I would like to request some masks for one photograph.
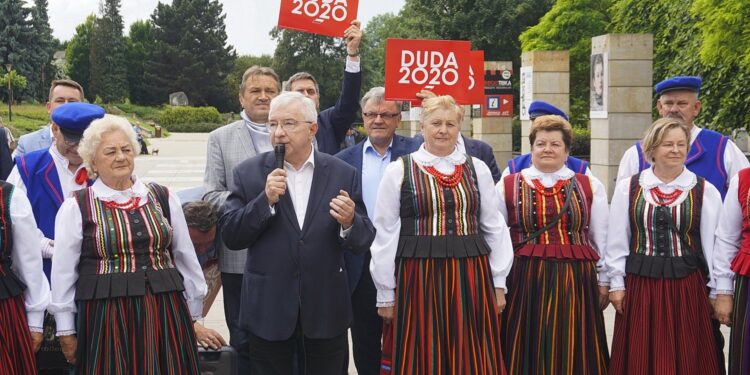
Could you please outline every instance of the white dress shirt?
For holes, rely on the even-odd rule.
[[[314,153],[312,149],[307,159],[302,165],[299,170],[295,169],[292,164],[286,161],[284,162],[287,175],[287,192],[293,204],[298,223],[301,231],[303,229],[304,221],[309,201],[315,165]]]
[[[400,215],[401,187],[404,174],[403,163],[399,160],[388,165],[386,169],[378,191],[373,223],[376,229],[376,236],[371,247],[372,260],[370,264],[370,269],[377,292],[377,306],[392,306],[395,300],[396,281],[395,276],[395,260],[400,233],[401,223]],[[508,228],[499,210],[500,201],[494,188],[494,182],[488,167],[480,159],[472,158],[476,174],[480,200],[479,228],[491,251],[489,261],[495,288],[506,288],[506,279],[513,261],[513,250]],[[423,144],[418,151],[411,154],[419,166],[433,166],[442,173],[449,174],[453,172],[456,165],[464,164],[467,156],[457,150],[445,157],[438,157],[426,151]]]
[[[605,256],[610,282],[610,291],[625,290],[625,271],[627,258],[630,253],[630,242],[631,236],[629,204],[630,200],[629,190],[631,177],[627,178],[617,184],[611,201],[609,225],[614,229],[609,231]],[[710,274],[712,272],[714,241],[721,208],[721,195],[711,183],[705,182],[700,215],[700,226],[701,246]],[[639,183],[644,190],[643,197],[649,204],[656,204],[650,194],[650,190],[657,187],[664,193],[670,193],[678,189],[684,191],[669,207],[682,204],[689,194],[689,192],[697,183],[696,175],[684,167],[682,173],[674,180],[666,184],[655,176],[652,167],[641,172]],[[708,286],[712,286],[713,282],[709,276]]]
[[[34,251],[27,251],[37,247],[43,235],[36,225],[31,205],[26,195],[19,191],[11,195],[10,203],[7,208],[10,212],[13,244],[11,252],[12,268],[14,273],[26,286],[24,293],[24,301],[27,314],[28,324],[32,332],[43,332],[44,311],[47,307],[50,297],[50,288],[49,283],[43,272],[41,253]]]
[[[594,247],[600,258],[597,263],[597,267],[599,278],[599,285],[605,286],[609,284],[609,278],[607,274],[604,257],[608,231],[608,212],[607,193],[602,183],[595,176],[588,175],[589,180],[591,181],[592,193],[591,217],[589,219],[589,237]],[[569,179],[574,177],[575,172],[564,166],[557,171],[551,173],[547,173],[540,171],[532,165],[528,168],[521,170],[522,177],[529,185],[533,185],[532,179],[539,179],[543,186],[548,188],[554,186],[560,179]],[[507,223],[508,215],[507,207],[504,201],[505,194],[504,189],[504,183],[502,179],[495,185],[501,202],[500,211]]]
[[[750,166],[750,163],[742,151],[729,139],[723,154],[724,164],[727,174],[727,179],[735,176],[740,170]],[[635,144],[626,150],[619,164],[617,176],[617,183],[639,172],[639,157]],[[690,143],[690,148],[702,129],[694,125],[691,130]]]
[[[69,197],[64,202],[57,214],[55,224],[55,233],[66,233],[55,240],[56,255],[52,264],[52,294],[49,311],[55,315],[58,336],[74,334],[76,306],[75,299],[75,289],[78,278],[78,267],[81,255],[82,241],[82,219],[79,206],[74,197]],[[172,229],[172,257],[176,268],[182,276],[185,289],[184,294],[191,316],[195,320],[202,316],[203,299],[207,292],[207,286],[191,240],[189,236],[188,229],[179,199],[170,192],[169,196],[170,222]],[[98,179],[92,186],[94,195],[103,201],[113,201],[119,203],[125,203],[133,197],[140,197],[140,207],[148,203],[148,189],[137,177],[133,176],[134,182],[131,188],[121,191],[114,190]]]
[[[731,178],[727,193],[723,205],[716,233],[716,238],[713,261],[713,273],[715,280],[715,287],[714,292],[721,294],[727,294],[732,295],[734,291],[734,284],[735,274],[731,269],[731,264],[739,250],[742,236],[743,217],[742,210],[738,195],[739,176],[737,175]]]

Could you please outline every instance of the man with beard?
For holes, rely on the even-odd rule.
[[[719,191],[724,199],[730,179],[736,173],[750,164],[741,150],[726,135],[707,129],[698,127],[694,122],[701,109],[701,103],[698,97],[702,81],[700,77],[690,76],[677,76],[665,80],[654,86],[659,97],[657,104],[657,109],[661,117],[667,117],[680,119],[687,125],[691,133],[690,148],[685,165],[689,170],[711,182]],[[620,163],[617,176],[618,183],[622,180],[650,167],[639,142],[627,150],[623,156]]]

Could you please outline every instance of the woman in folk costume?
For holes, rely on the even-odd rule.
[[[502,344],[510,374],[607,374],[608,354],[605,329],[602,311],[608,304],[608,283],[602,253],[606,243],[608,212],[606,189],[596,177],[574,173],[565,165],[572,142],[572,127],[562,116],[547,115],[535,118],[529,135],[531,150],[532,166],[498,181],[497,188],[502,199],[501,211],[509,225],[515,250],[514,264],[508,279],[508,306],[502,318]]]
[[[138,154],[139,145],[131,125],[122,117],[107,116],[93,122],[83,135],[79,151],[90,172],[99,176],[93,185],[77,192],[65,200],[56,218],[55,231],[64,235],[55,237],[55,256],[52,267],[52,297],[50,309],[55,316],[62,349],[68,361],[75,364],[77,374],[198,374],[197,346],[192,321],[201,317],[203,300],[207,287],[191,241],[179,200],[164,187],[153,183],[145,184],[133,174],[134,156]]]
[[[456,147],[463,112],[449,95],[424,100],[420,122],[425,141],[419,150],[392,163],[386,169],[378,193],[374,219],[377,235],[371,248],[372,258],[370,268],[377,291],[378,314],[387,321],[393,321],[393,374],[505,374],[499,339],[499,314],[505,306],[505,279],[512,262],[512,253],[508,230],[497,208],[498,200],[489,168],[481,161],[459,152]]]
[[[605,256],[610,280],[610,300],[617,311],[612,348],[610,374],[717,374],[720,366],[714,351],[714,341],[710,320],[711,308],[706,286],[709,282],[716,226],[718,222],[722,201],[718,190],[710,183],[684,167],[690,137],[688,129],[679,119],[663,118],[651,124],[642,142],[644,153],[653,166],[620,182],[615,189],[610,208],[610,228]]]
[[[30,203],[23,191],[15,191],[14,185],[0,180],[0,342],[0,373],[10,375],[36,374],[37,370],[35,352],[39,349],[43,339],[43,327],[44,313],[49,301],[49,284],[43,272],[41,252],[35,250],[44,237],[37,228]]]
[[[725,199],[716,233],[716,239],[713,258],[713,272],[715,283],[713,291],[716,295],[715,316],[722,323],[732,327],[729,349],[729,375],[750,374],[750,219],[750,167],[742,170],[731,179]]]

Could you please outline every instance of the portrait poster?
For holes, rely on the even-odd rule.
[[[603,53],[591,54],[590,77],[590,118],[607,118],[608,104],[608,73],[607,54]]]
[[[528,109],[533,99],[533,67],[529,66],[522,66],[520,70],[520,94],[519,103],[520,109],[519,114],[521,120],[530,120]]]

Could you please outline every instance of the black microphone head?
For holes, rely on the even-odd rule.
[[[276,167],[282,169],[284,168],[285,145],[285,144],[280,143],[275,146],[274,151],[275,155]]]

